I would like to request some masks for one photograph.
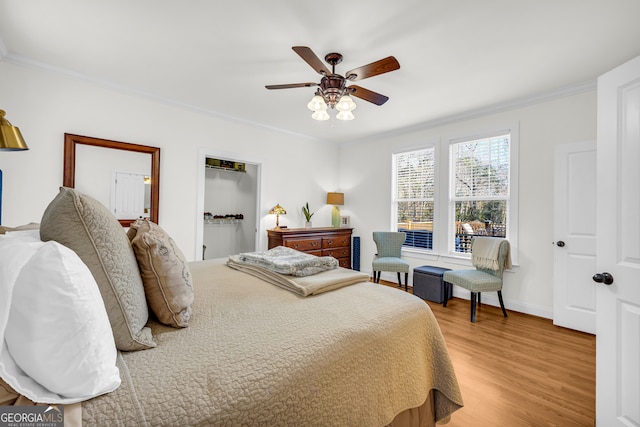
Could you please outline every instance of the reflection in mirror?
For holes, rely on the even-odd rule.
[[[65,134],[64,159],[64,171],[63,186],[74,188],[93,197],[109,208],[123,226],[128,226],[139,217],[147,217],[154,222],[158,223],[159,191],[159,172],[160,148],[69,134]]]

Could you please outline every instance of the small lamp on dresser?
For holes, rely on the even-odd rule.
[[[274,229],[275,230],[281,230],[280,226],[279,225],[279,215],[284,214],[286,214],[286,210],[281,206],[277,203],[269,212],[269,214],[275,214],[276,216],[276,225]]]
[[[332,214],[332,226],[335,228],[340,228],[340,210],[338,206],[344,204],[344,193],[332,192],[327,193],[327,204],[333,205]]]

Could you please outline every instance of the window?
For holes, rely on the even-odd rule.
[[[510,134],[503,134],[480,139],[450,142],[450,166],[449,217],[453,225],[449,231],[449,246],[451,253],[469,253],[471,238],[478,235],[484,235],[500,237],[507,237],[509,227],[510,197]]]
[[[434,153],[435,149],[433,147],[415,151],[393,154],[393,167],[394,185],[392,201],[397,230],[406,232],[407,236],[404,246],[432,250],[433,242],[435,177],[434,168],[435,164]]]
[[[518,163],[518,126],[516,122],[504,130],[490,131],[470,137],[443,138],[409,151],[398,151],[392,154],[392,208],[391,229],[406,232],[407,236],[404,247],[415,254],[423,254],[430,259],[440,256],[463,259],[455,262],[466,263],[469,257],[471,239],[475,236],[484,235],[507,238],[511,242],[513,263],[517,263],[518,229]]]

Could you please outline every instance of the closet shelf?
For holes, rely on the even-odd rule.
[[[246,170],[240,170],[228,167],[216,166],[205,164],[205,167],[209,169],[215,169],[227,171],[231,172],[242,173],[246,173]]]
[[[239,224],[243,221],[240,219],[208,219],[204,220],[204,225],[232,225]]]

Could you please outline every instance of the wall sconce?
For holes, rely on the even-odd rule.
[[[28,147],[23,138],[18,127],[14,127],[5,117],[5,111],[0,109],[0,151],[17,151],[28,150]],[[0,223],[1,225],[2,205],[2,172],[0,169]]]
[[[279,225],[279,215],[284,214],[286,214],[286,210],[281,206],[277,203],[269,212],[269,214],[275,214],[276,216],[276,225],[274,229],[272,230],[281,230],[280,226]]]
[[[340,211],[338,205],[344,205],[344,193],[330,192],[327,195],[327,204],[333,205],[332,214],[332,225],[335,229],[340,227]]]
[[[12,151],[29,150],[22,136],[18,127],[12,126],[10,122],[5,117],[6,112],[4,110],[0,110],[0,150]]]

